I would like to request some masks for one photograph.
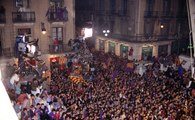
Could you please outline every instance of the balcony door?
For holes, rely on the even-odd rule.
[[[147,0],[146,9],[146,11],[153,11],[155,2],[155,0]]]
[[[52,40],[53,40],[57,39],[59,42],[59,44],[63,44],[63,28],[61,27],[53,27],[52,30]]]
[[[153,34],[154,29],[154,25],[155,21],[151,19],[145,19],[144,24],[144,29],[145,37],[151,37]]]

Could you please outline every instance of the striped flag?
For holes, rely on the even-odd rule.
[[[82,76],[69,76],[69,79],[72,80],[73,83],[77,84],[85,82],[85,81]]]

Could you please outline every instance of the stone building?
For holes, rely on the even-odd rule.
[[[189,32],[187,11],[186,0],[96,0],[95,7],[94,24],[94,31],[96,35],[96,49],[106,52],[111,52],[119,56],[125,57],[131,59],[138,59],[136,60],[144,59],[148,59],[153,56],[168,55],[172,53],[178,53],[187,52],[187,47],[189,43],[188,36]]]
[[[16,36],[21,35],[26,35],[28,40],[31,41],[38,38],[39,40],[38,44],[40,49],[41,53],[50,53],[54,51],[54,41],[56,38],[59,42],[59,51],[63,52],[66,47],[69,40],[75,37],[75,0],[1,0],[0,3],[0,47],[1,55],[8,56],[12,56],[14,53],[14,48],[16,40]],[[46,30],[45,34],[41,33]]]

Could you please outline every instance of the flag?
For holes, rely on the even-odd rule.
[[[70,80],[72,80],[73,83],[77,84],[85,82],[82,76],[69,76]]]

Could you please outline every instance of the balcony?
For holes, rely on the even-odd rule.
[[[0,24],[2,24],[6,22],[5,15],[4,13],[0,13]]]
[[[35,12],[12,12],[12,19],[13,23],[30,23],[35,22]]]
[[[106,15],[106,11],[104,10],[96,10],[96,15],[102,16]]]
[[[119,16],[127,16],[127,10],[119,10],[118,13]]]
[[[173,12],[169,11],[162,11],[160,14],[161,17],[164,18],[173,18],[174,16]]]
[[[176,15],[177,20],[178,19],[188,19],[188,16],[187,15],[189,14],[185,13],[181,13],[183,12],[179,13]]]
[[[48,13],[47,11],[46,17],[47,15],[47,20],[50,22],[67,22],[68,20],[68,12],[67,11],[65,12],[66,11],[59,12],[61,11],[55,12],[49,11]]]
[[[109,15],[117,15],[118,13],[118,11],[116,10],[110,10],[108,11]]]
[[[69,46],[66,44],[60,44],[57,46],[58,48],[57,50],[55,45],[49,45],[49,53],[52,54],[58,54],[67,52],[71,52],[72,51],[70,46]]]
[[[118,39],[129,42],[142,43],[147,42],[145,43],[150,42],[154,42],[163,41],[167,41],[176,40],[177,38],[177,36],[171,35],[149,35],[151,36],[145,35],[139,35],[131,36],[125,35],[113,34],[108,36],[115,39]]]
[[[158,12],[156,11],[145,11],[144,14],[144,18],[157,18],[158,16]]]

